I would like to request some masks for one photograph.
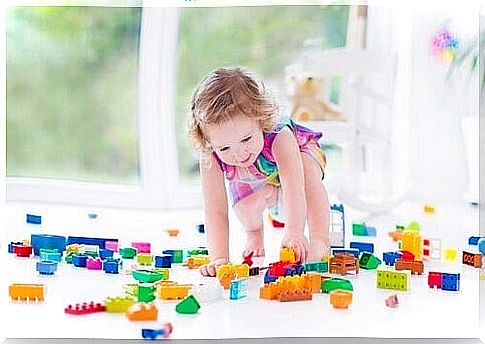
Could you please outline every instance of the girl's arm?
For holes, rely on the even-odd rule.
[[[273,143],[273,152],[278,168],[281,185],[283,192],[283,201],[285,217],[285,234],[281,245],[292,246],[295,250],[298,258],[301,262],[305,261],[309,251],[308,242],[303,233],[305,228],[307,210],[305,192],[305,179],[302,159],[298,144],[294,135],[289,128],[285,127],[276,137]]]
[[[204,211],[206,223],[206,232],[208,249],[213,263],[227,261],[229,260],[229,233],[228,204],[223,173],[215,158],[211,153],[209,164],[201,159],[200,164],[200,169],[204,207]],[[200,270],[205,275],[215,275],[215,265],[210,265]]]

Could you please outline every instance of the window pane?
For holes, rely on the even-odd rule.
[[[7,12],[7,176],[51,178],[95,182],[132,184],[139,183],[139,159],[138,155],[137,110],[138,51],[141,13],[141,8],[85,7],[12,7]]]
[[[259,7],[193,8],[184,8],[181,12],[180,30],[178,52],[177,97],[177,109],[176,118],[180,175],[185,182],[192,184],[197,181],[198,175],[197,161],[185,135],[186,113],[192,93],[199,80],[216,68],[238,65],[248,69],[264,79],[266,85],[270,88],[277,100],[283,113],[288,111],[285,81],[285,67],[293,62],[308,42],[321,49],[341,47],[345,46],[349,11],[349,6],[264,6]]]

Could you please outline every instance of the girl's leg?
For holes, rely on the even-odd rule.
[[[309,235],[310,251],[309,260],[319,260],[328,255],[330,250],[329,238],[330,208],[326,189],[322,181],[322,171],[319,165],[308,153],[301,152],[305,177],[305,189],[307,208],[307,220],[309,231]]]
[[[268,206],[275,203],[277,196],[277,188],[271,185],[265,185],[263,188],[240,201],[234,206],[234,212],[245,229],[247,236],[247,240],[245,249],[243,252],[243,257],[253,252],[254,257],[265,256],[264,245],[263,222],[263,212]]]

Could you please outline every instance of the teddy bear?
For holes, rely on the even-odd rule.
[[[313,74],[300,74],[290,76],[290,87],[292,98],[292,104],[291,117],[300,121],[311,121],[315,120],[328,121],[347,121],[347,117],[338,106],[328,101],[328,89],[325,78]]]

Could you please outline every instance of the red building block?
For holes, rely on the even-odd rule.
[[[32,245],[14,245],[14,253],[19,257],[30,257],[30,256],[32,253],[33,248]]]
[[[106,311],[106,307],[100,303],[97,303],[92,302],[88,303],[85,303],[72,305],[68,305],[64,310],[65,313],[75,315],[81,315],[99,312],[103,312]]]
[[[405,251],[400,251],[401,255],[402,254],[401,260],[404,261],[409,262],[413,262],[415,259],[415,257],[413,253],[403,250]]]
[[[436,287],[439,289],[441,289],[442,285],[442,273],[438,272],[431,272],[431,270],[428,274],[428,284],[430,288]]]

